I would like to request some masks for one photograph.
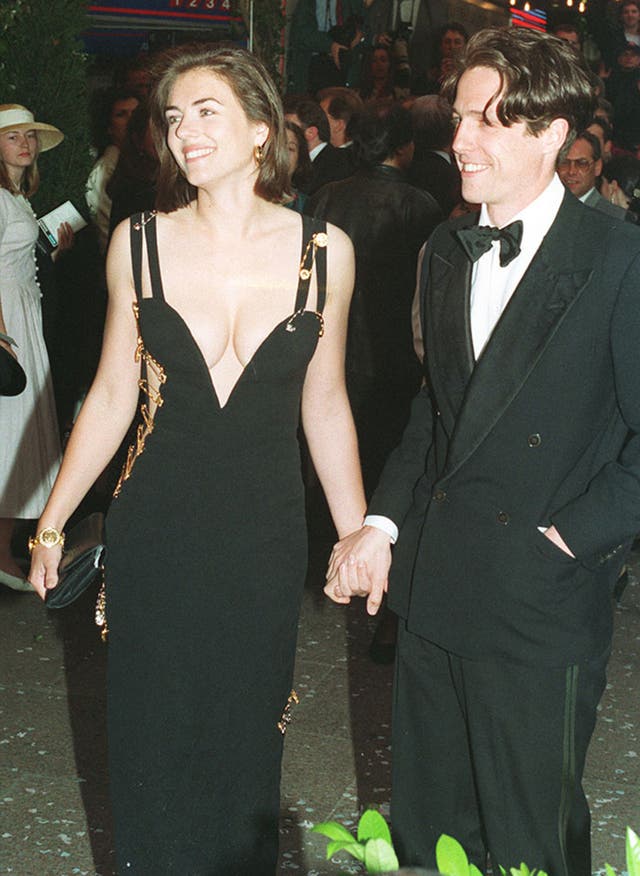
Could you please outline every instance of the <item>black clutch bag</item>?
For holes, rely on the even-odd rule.
[[[12,355],[5,349],[0,346],[0,395],[5,396],[15,396],[20,394],[26,386],[27,380],[24,370]]]
[[[47,591],[45,601],[47,608],[58,609],[67,606],[81,595],[85,590],[102,577],[104,555],[106,550],[104,531],[104,514],[96,512],[81,521],[68,532],[65,539],[65,546],[59,569],[59,580],[56,587]]]

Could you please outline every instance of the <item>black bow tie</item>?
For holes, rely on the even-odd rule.
[[[456,233],[459,240],[470,260],[474,262],[489,250],[494,241],[500,241],[500,266],[505,267],[520,254],[520,244],[523,233],[523,223],[520,219],[502,228],[487,226],[474,226],[467,228],[459,229]]]

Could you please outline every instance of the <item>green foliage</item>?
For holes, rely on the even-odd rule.
[[[392,843],[390,830],[383,816],[371,809],[365,812],[359,821],[356,842],[348,830],[337,822],[327,822],[314,826],[312,830],[332,840],[327,847],[327,860],[338,852],[345,851],[364,864],[366,873],[383,874],[398,869],[399,865]],[[436,861],[439,873],[445,876],[482,876],[480,870],[470,862],[461,844],[450,836],[442,834],[436,845]],[[640,876],[640,838],[631,828],[627,826],[625,847],[628,876]],[[502,876],[548,876],[543,870],[530,869],[522,862],[519,868],[512,867],[507,871],[503,866],[498,867]],[[616,872],[609,864],[605,864],[606,876],[616,876]]]
[[[91,165],[87,104],[86,59],[78,36],[86,27],[84,0],[3,0],[0,4],[0,103],[15,103],[25,105],[34,113],[36,119],[60,127],[66,138],[58,147],[41,155],[38,161],[42,179],[40,190],[33,200],[36,212],[40,215],[70,197],[81,210],[84,206],[84,184]]]
[[[628,876],[640,876],[640,839],[636,833],[629,827],[627,826],[625,847]],[[609,864],[605,864],[606,876],[615,876],[615,871]]]
[[[286,22],[283,0],[255,0],[253,10],[254,34],[254,51],[270,72],[278,86],[282,85],[281,64],[283,51],[281,41]],[[250,0],[239,0],[239,7],[248,29]]]
[[[436,860],[439,872],[448,876],[482,876],[477,867],[469,862],[466,853],[458,841],[444,833],[439,839],[436,845]]]
[[[366,873],[382,874],[399,868],[398,860],[392,845],[390,830],[384,818],[377,811],[370,809],[363,814],[359,821],[357,831],[357,842],[348,830],[336,822],[325,822],[312,827],[313,831],[329,838],[326,855],[329,860],[338,852],[343,851],[351,855],[364,864]]]

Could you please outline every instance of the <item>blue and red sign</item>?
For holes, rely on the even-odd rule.
[[[233,0],[95,0],[87,5],[90,27],[83,36],[88,52],[112,51],[126,53],[137,50],[147,39],[150,31],[167,30],[185,31],[210,30],[214,29],[223,31],[242,21]]]
[[[514,27],[520,27],[534,30],[542,32],[546,32],[547,14],[544,9],[536,8],[527,11],[523,9],[511,8],[511,22]]]

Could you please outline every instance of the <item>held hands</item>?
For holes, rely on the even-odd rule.
[[[327,596],[335,602],[348,605],[353,595],[367,597],[367,610],[370,615],[375,615],[379,608],[384,594],[387,590],[388,574],[391,563],[391,549],[389,536],[381,530],[371,526],[364,526],[341,540],[334,546],[329,563],[324,591]]]

